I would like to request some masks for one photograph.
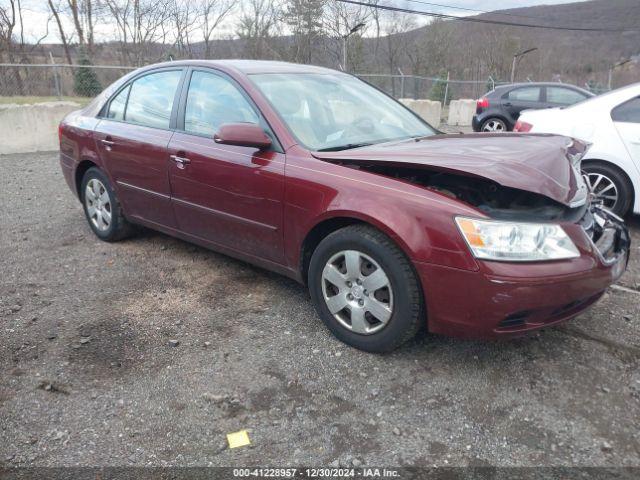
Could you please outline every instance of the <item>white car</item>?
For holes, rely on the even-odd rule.
[[[568,107],[526,111],[522,113],[514,129],[518,132],[549,133],[564,135],[583,140],[592,144],[582,162],[582,167],[587,183],[595,197],[601,200],[605,206],[620,216],[624,215],[632,208],[634,213],[640,213],[640,82],[581,102]]]

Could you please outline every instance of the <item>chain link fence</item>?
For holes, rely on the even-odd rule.
[[[7,103],[14,102],[21,103],[42,98],[49,100],[55,99],[78,98],[92,98],[106,87],[133,69],[132,67],[98,65],[94,66],[53,64],[22,64],[0,63],[0,102]]]
[[[49,64],[26,64],[0,63],[0,103],[24,103],[42,100],[65,99],[69,98],[86,99],[94,96],[111,83],[135,68],[122,66]],[[490,77],[482,80],[463,80],[400,74],[361,74],[357,76],[397,98],[428,99],[442,102],[445,108],[451,100],[464,98],[475,99],[498,86],[509,82],[497,82]]]
[[[461,99],[476,99],[497,86],[509,82],[497,82],[490,77],[483,80],[459,80],[436,77],[430,77],[398,74],[394,75],[386,74],[360,74],[359,77],[396,98],[427,99],[439,101],[446,105],[452,100]]]

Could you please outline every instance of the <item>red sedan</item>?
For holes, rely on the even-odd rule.
[[[409,339],[424,325],[432,332],[469,337],[507,337],[567,320],[593,304],[626,269],[630,238],[622,221],[592,200],[578,171],[586,145],[562,136],[511,134],[485,135],[443,135],[395,100],[353,76],[322,68],[274,62],[242,61],[186,61],[154,65],[135,71],[112,85],[85,108],[66,117],[60,125],[61,166],[68,184],[81,201],[90,227],[101,240],[116,241],[128,236],[136,223],[281,273],[307,284],[319,316],[340,340],[366,351],[389,351]]]

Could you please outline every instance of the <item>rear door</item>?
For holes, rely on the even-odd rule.
[[[560,107],[564,107],[572,105],[588,98],[585,94],[577,90],[561,86],[547,86],[545,89],[545,98],[544,103],[546,108]]]
[[[285,157],[268,125],[244,90],[229,77],[212,69],[193,69],[189,73],[183,89],[177,130],[169,145],[169,154],[179,160],[171,162],[169,169],[173,206],[180,230],[237,252],[279,263],[283,263],[283,206]],[[272,147],[265,151],[249,147],[216,144],[213,137],[223,123],[259,123],[274,142]]]
[[[183,69],[174,69],[153,70],[136,78],[123,87],[110,101],[95,131],[97,146],[100,155],[113,182],[127,215],[135,219],[140,219],[160,225],[175,228],[176,224],[170,201],[170,190],[168,178],[168,160],[167,147],[173,133],[172,129],[177,109],[178,88],[183,74]]]
[[[640,168],[640,97],[636,97],[623,103],[612,110],[611,115],[612,119],[617,130],[624,143],[626,148],[637,167]]]
[[[541,88],[537,86],[523,86],[511,90],[503,95],[502,102],[503,107],[512,118],[514,121],[518,119],[522,111],[528,109],[537,109],[541,108]]]

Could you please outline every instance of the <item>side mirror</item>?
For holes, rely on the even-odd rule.
[[[231,123],[227,124],[223,124],[214,136],[214,142],[221,144],[256,148],[262,150],[271,146],[272,142],[271,140],[259,125],[250,123]]]

